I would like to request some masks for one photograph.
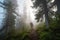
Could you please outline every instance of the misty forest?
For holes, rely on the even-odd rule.
[[[0,0],[0,40],[60,40],[60,0]]]

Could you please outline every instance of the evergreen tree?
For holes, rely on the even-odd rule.
[[[15,28],[15,18],[16,18],[14,14],[14,13],[17,14],[15,11],[14,5],[13,5],[11,1],[7,0],[4,0],[4,3],[0,3],[4,6],[2,6],[6,11],[5,20],[4,18],[5,22],[5,23],[2,29],[0,30],[1,32],[4,31],[4,35],[2,39],[4,39],[7,35],[10,36],[11,36],[11,32],[13,35]],[[2,35],[2,34],[1,33],[1,35]]]
[[[49,4],[51,0],[34,0],[33,3],[34,6],[33,7],[37,9],[37,11],[36,18],[39,23],[40,18],[43,18],[43,15],[45,15],[45,22],[47,29],[49,26],[49,16],[51,15],[48,15],[52,13],[53,12],[49,10],[52,8],[48,7],[52,4],[48,5],[48,2]]]

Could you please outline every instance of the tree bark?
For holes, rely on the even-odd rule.
[[[46,27],[49,28],[49,20],[48,11],[47,4],[46,0],[44,0],[44,6],[43,4],[44,8],[45,19]]]

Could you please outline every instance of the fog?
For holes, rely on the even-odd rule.
[[[27,23],[33,22],[35,24],[36,23],[36,20],[35,20],[35,14],[34,11],[31,6],[33,6],[32,2],[31,2],[31,0],[23,0],[22,2],[21,0],[17,0],[17,3],[18,3],[18,11],[20,16],[20,15],[23,17],[27,20],[25,21]],[[24,16],[26,16],[24,17]],[[26,18],[25,17],[26,17]]]

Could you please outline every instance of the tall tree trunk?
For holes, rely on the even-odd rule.
[[[53,6],[56,5],[57,7],[57,11],[55,17],[56,15],[56,21],[58,17],[59,14],[60,16],[60,0],[55,0]]]
[[[55,2],[57,6],[57,13],[60,14],[60,0],[55,0]]]
[[[46,27],[49,28],[49,20],[48,11],[47,4],[46,0],[44,0],[44,6],[43,4],[44,8],[45,19]]]

